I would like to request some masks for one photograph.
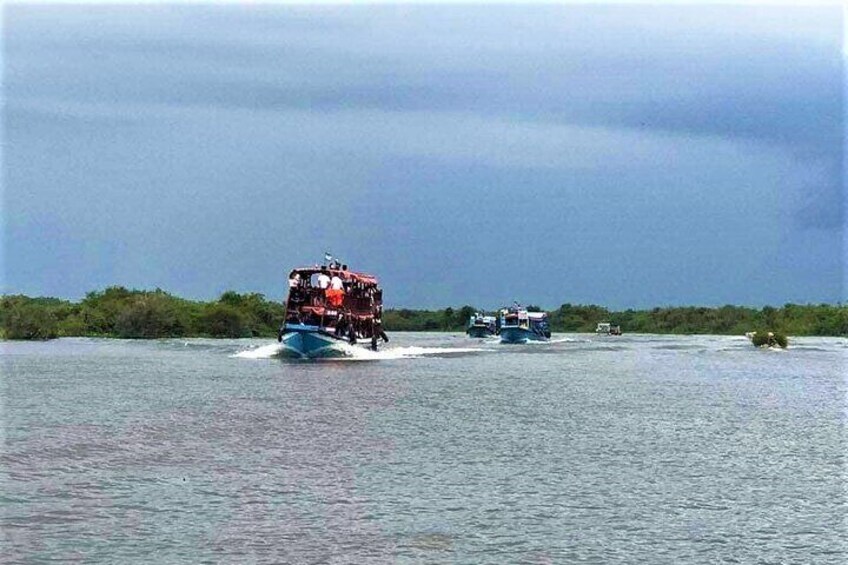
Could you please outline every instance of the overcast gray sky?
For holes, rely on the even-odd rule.
[[[6,6],[4,12],[3,291],[74,298],[109,285],[164,289],[185,297],[210,299],[228,288],[282,298],[289,268],[319,261],[327,249],[358,269],[380,275],[388,307],[440,307],[467,303],[488,308],[517,300],[553,308],[563,303],[598,303],[617,308],[686,304],[776,304],[845,301],[844,77],[842,12],[839,7],[651,6],[96,6]]]

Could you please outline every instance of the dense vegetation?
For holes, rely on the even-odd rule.
[[[79,304],[52,298],[31,298],[19,295],[1,297],[0,302],[0,328],[5,339],[47,339],[60,336],[91,336],[129,338],[155,338],[197,336],[220,337],[245,337],[274,336],[284,313],[284,305],[266,300],[262,294],[239,294],[228,290],[215,302],[200,302],[181,299],[158,289],[154,291],[128,290],[122,287],[109,287],[105,291],[88,293]]]
[[[598,322],[608,321],[621,326],[622,332],[629,333],[712,334],[741,335],[749,331],[773,331],[791,335],[817,335],[848,336],[848,306],[787,304],[779,309],[769,306],[760,309],[728,305],[717,308],[697,307],[671,307],[642,310],[611,311],[601,306],[564,304],[557,309],[549,312],[549,321],[553,332],[593,332]],[[475,309],[468,305],[456,310],[451,308],[435,311],[407,310],[389,310],[384,315],[384,324],[388,330],[463,330]],[[529,306],[528,310],[541,310],[537,307]]]
[[[18,295],[0,297],[0,336],[7,339],[47,339],[63,336],[94,336],[128,338],[154,338],[200,336],[217,337],[274,337],[284,314],[284,305],[268,300],[261,294],[226,292],[216,301],[204,302],[185,300],[158,289],[153,291],[129,290],[122,287],[110,287],[103,291],[91,292],[78,303],[52,298],[34,298]],[[767,306],[761,309],[727,305],[717,308],[693,307],[672,307],[614,312],[600,306],[564,304],[550,313],[551,329],[556,332],[592,332],[600,320],[619,324],[624,333],[729,334],[741,335],[748,331],[772,331],[790,335],[817,335],[848,336],[848,307],[841,305],[802,305],[788,304],[780,308]],[[463,331],[475,309],[469,305],[457,309],[429,310],[394,309],[384,312],[384,326],[387,331]]]

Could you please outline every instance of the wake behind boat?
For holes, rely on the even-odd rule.
[[[547,313],[543,312],[529,312],[516,304],[514,307],[502,309],[500,313],[500,333],[501,343],[525,343],[529,341],[548,341],[551,336]]]
[[[278,341],[283,344],[285,354],[296,357],[312,358],[346,356],[348,351],[347,344],[366,344],[376,351],[379,340],[389,341],[382,326],[382,292],[376,277],[365,273],[349,271],[347,266],[333,261],[326,265],[292,269],[289,278],[289,293],[286,305],[286,318],[278,333]]]

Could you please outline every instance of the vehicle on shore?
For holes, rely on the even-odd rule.
[[[525,343],[529,341],[548,341],[551,336],[547,312],[530,312],[516,304],[512,307],[501,309],[499,317],[499,332],[501,343]]]
[[[484,338],[496,335],[498,333],[497,326],[497,318],[494,316],[487,316],[480,312],[477,312],[470,317],[469,324],[466,332],[470,338]]]
[[[289,292],[286,304],[286,317],[278,332],[278,341],[283,344],[283,353],[289,356],[307,358],[346,356],[349,352],[349,345],[362,344],[376,351],[379,341],[388,341],[388,337],[382,327],[382,292],[376,277],[365,273],[349,271],[346,266],[334,261],[327,265],[297,268],[289,273]]]
[[[615,325],[610,322],[599,322],[594,332],[599,335],[611,335],[618,336],[622,334],[621,329],[619,325]]]

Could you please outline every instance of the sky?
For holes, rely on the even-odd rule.
[[[615,309],[678,305],[833,303],[846,301],[845,120],[844,16],[840,6],[624,5],[58,5],[5,4],[2,16],[2,292],[76,299],[111,285],[165,290],[187,298],[212,299],[229,289],[283,299],[289,269],[319,262],[327,250],[355,269],[379,275],[387,307],[432,308],[468,304],[487,309],[517,301],[553,309],[564,303],[605,305]]]

